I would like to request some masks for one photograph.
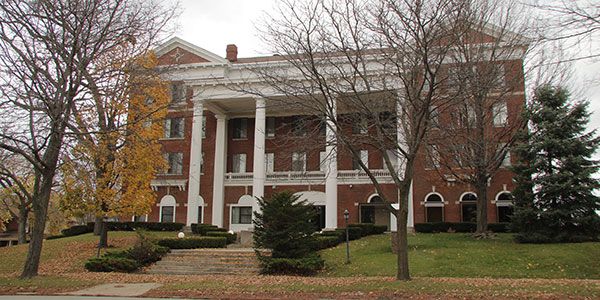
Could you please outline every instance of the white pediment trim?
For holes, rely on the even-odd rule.
[[[189,52],[205,59],[212,63],[227,64],[228,62],[225,58],[221,57],[216,54],[209,51],[203,48],[197,46],[182,39],[178,37],[172,37],[160,46],[155,50],[157,56],[161,56],[178,47]]]

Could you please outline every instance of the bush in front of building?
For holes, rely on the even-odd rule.
[[[488,230],[497,233],[506,233],[511,232],[510,229],[510,223],[489,223],[488,226]]]
[[[70,236],[74,236],[92,232],[93,230],[93,225],[91,229],[90,228],[90,227],[86,225],[77,225],[61,230],[61,234],[65,237]]]
[[[194,234],[204,235],[209,231],[216,231],[218,228],[218,226],[210,224],[206,224],[200,223],[201,224],[194,223],[192,224],[191,225],[191,229]]]
[[[308,276],[316,274],[316,272],[324,267],[324,261],[317,253],[312,253],[308,255],[300,258],[276,258],[265,256],[259,256],[259,260],[261,264],[262,273],[269,274],[287,274]]]
[[[114,222],[106,222],[107,229],[110,231],[133,231],[137,229],[141,229],[149,231],[181,231],[185,224],[181,223],[145,222]],[[93,230],[94,226],[94,222],[91,222],[86,225]]]
[[[166,247],[170,249],[186,249],[209,248],[225,248],[227,244],[227,237],[211,237],[205,236],[207,237],[178,238],[170,238],[157,240],[157,244],[161,246]]]
[[[323,231],[318,234],[317,237],[335,237],[341,242],[345,240],[345,232],[344,232],[337,230],[331,230],[327,231]]]
[[[342,241],[340,237],[331,235],[332,236],[327,236],[317,235],[316,238],[315,250],[320,250],[334,247],[341,243]]]
[[[416,232],[423,233],[455,232],[467,233],[476,231],[476,223],[468,222],[431,222],[427,223],[415,223],[414,227]],[[491,223],[487,225],[489,230],[496,233],[501,233],[510,232],[509,228],[508,223]]]
[[[358,227],[350,227],[349,225],[348,230],[348,232],[349,240],[353,240],[360,239],[362,236],[363,238],[363,233],[362,228]],[[346,238],[346,229],[344,228],[337,228],[335,231],[341,232],[344,241]]]
[[[140,268],[140,264],[136,261],[132,259],[123,257],[104,256],[99,258],[92,258],[88,260],[85,264],[85,268],[89,271],[94,272],[133,272]]]
[[[169,248],[157,245],[141,231],[138,234],[138,240],[134,246],[126,250],[118,251],[108,251],[99,258],[93,258],[87,261],[85,265],[86,269],[93,272],[131,272],[135,271],[141,267],[145,266],[160,260],[163,256],[169,252]]]
[[[351,228],[355,227],[357,228],[361,228],[361,232],[362,236],[374,235],[379,234],[383,234],[386,230],[387,232],[387,226],[383,225],[376,225],[372,223],[360,223],[356,224],[349,224],[348,227]]]
[[[302,200],[288,191],[276,193],[269,198],[262,198],[258,200],[260,208],[259,212],[255,212],[254,225],[254,248],[271,249],[271,256],[263,255],[257,250],[257,254],[261,267],[261,272],[267,274],[282,274],[311,275],[323,268],[324,262],[316,252],[317,239],[314,233],[314,224],[310,221],[316,219],[316,213],[313,206],[309,205],[306,200]]]
[[[227,244],[230,244],[235,242],[237,238],[237,234],[235,233],[226,232],[220,231],[210,231],[206,232],[205,236],[212,237],[225,237],[227,240]]]

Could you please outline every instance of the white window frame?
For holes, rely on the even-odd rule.
[[[322,172],[327,172],[328,165],[327,164],[328,160],[327,159],[327,152],[325,151],[320,151],[319,154],[319,162],[320,160],[319,170]]]
[[[186,88],[184,84],[182,83],[172,83],[170,87],[171,103],[171,105],[179,105],[185,103],[186,93]]]
[[[173,211],[172,218],[173,219],[172,223],[176,223],[176,209],[177,205],[176,200],[172,195],[165,195],[161,200],[159,206],[159,222],[163,223],[163,207],[173,207]]]
[[[395,171],[398,171],[399,169],[399,161],[400,155],[397,149],[390,149],[386,150],[386,154],[387,154],[389,159],[390,159]],[[382,163],[383,169],[387,169],[385,161],[386,160],[382,158]]]
[[[253,217],[252,216],[253,212],[252,210],[252,206],[244,205],[231,205],[230,214],[230,223],[233,225],[251,225]],[[234,220],[233,215],[234,217],[234,210],[238,209],[239,210],[243,208],[250,209],[251,212],[250,217],[250,223],[235,223]],[[238,216],[240,215],[239,213]]]
[[[438,146],[435,144],[431,144],[427,146],[426,161],[426,169],[436,169],[440,167],[440,160],[441,158]]]
[[[232,173],[246,173],[247,156],[246,153],[237,153],[232,155]]]
[[[202,137],[203,139],[206,138],[206,126],[207,120],[206,116],[203,116],[202,119]]]
[[[265,153],[265,169],[266,173],[273,173],[274,171],[274,153]]]
[[[168,175],[182,175],[183,173],[183,153],[181,152],[166,152],[168,153],[163,153],[164,158],[167,162],[167,168],[163,173],[163,174]],[[171,164],[172,161],[171,158],[172,155],[176,155],[180,157],[181,162],[179,165],[179,169],[174,168]]]
[[[246,118],[238,118],[230,120],[232,121],[232,139],[235,140],[244,140],[248,138],[248,119]],[[239,136],[235,136],[237,132],[240,132]],[[237,125],[239,125],[239,128],[237,128]]]
[[[275,118],[273,117],[266,117],[265,123],[265,137],[268,138],[274,138],[275,136],[276,128],[275,123],[276,125]]]

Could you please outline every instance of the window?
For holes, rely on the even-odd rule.
[[[185,102],[185,86],[181,83],[174,83],[172,84],[171,85],[171,104],[180,104]]]
[[[461,222],[477,222],[477,196],[473,193],[465,193],[461,198]]]
[[[250,206],[240,206],[236,207],[232,207],[232,218],[231,223],[234,224],[252,224],[252,207]]]
[[[133,219],[134,222],[147,222],[147,215],[144,215],[140,216],[134,216]]]
[[[390,132],[396,132],[397,122],[396,112],[391,112],[387,111],[389,112],[383,112],[379,114],[380,121],[382,125],[382,129],[385,131]]]
[[[328,164],[327,157],[327,152],[325,151],[320,151],[319,156],[319,163],[320,161],[319,170],[322,172],[326,172],[328,168],[327,162]]]
[[[292,171],[306,171],[306,153],[304,152],[296,152],[292,153]]]
[[[241,153],[239,154],[234,154],[232,158],[233,158],[232,163],[232,172],[235,173],[245,173],[246,171],[246,155],[245,153]]]
[[[433,106],[430,112],[430,127],[433,128],[439,128],[440,124],[440,112],[438,107],[437,106]]]
[[[493,116],[493,123],[495,127],[503,127],[507,125],[508,112],[507,111],[507,103],[504,101],[496,103],[493,106],[492,112]]]
[[[267,173],[273,173],[274,171],[274,153],[266,153],[265,156],[265,169]]]
[[[443,209],[444,205],[443,200],[439,194],[434,194],[432,193],[426,197],[425,201],[426,213],[426,222],[443,222]]]
[[[426,168],[431,169],[435,169],[440,167],[440,154],[438,148],[438,146],[434,144],[427,146]]]
[[[513,214],[514,210],[513,205],[513,195],[509,192],[501,192],[497,197],[496,202],[497,212],[497,216],[498,222],[510,222],[510,219]]]
[[[511,166],[511,160],[510,149],[506,148],[505,150],[506,152],[504,156],[502,161],[501,166],[506,168]],[[502,151],[502,149],[506,147],[506,144],[501,144],[498,151]]]
[[[266,136],[267,138],[271,138],[275,136],[275,118],[271,117],[267,117],[266,120]]]
[[[247,137],[247,119],[245,118],[237,118],[239,119],[234,119],[232,120],[233,134],[233,138],[236,139],[246,139]]]
[[[170,119],[165,119],[164,128],[165,133],[164,136],[166,138],[183,138],[184,136],[184,119],[182,118],[168,118]]]
[[[200,163],[200,173],[203,174],[204,172],[204,162],[205,152],[202,152]]]
[[[362,162],[368,169],[368,150],[360,150],[360,154],[359,152],[360,158],[360,162]],[[354,157],[353,158],[353,170],[360,170],[362,169],[359,162],[358,158]]]
[[[399,169],[399,164],[400,164],[399,160],[401,156],[398,150],[394,149],[390,149],[392,150],[386,150],[387,155],[391,162],[394,168],[394,170],[398,171]],[[383,169],[387,169],[387,167],[384,159],[383,161]]]
[[[306,136],[307,131],[306,128],[306,120],[305,120],[300,117],[293,117],[292,120],[291,126],[292,135],[299,137],[304,136]]]
[[[161,216],[160,220],[161,222],[170,223],[174,222],[174,206],[161,206]]]
[[[201,205],[199,206],[198,207],[198,213],[197,217],[198,215],[197,223],[200,224],[203,222],[203,206]]]
[[[166,174],[175,175],[179,175],[183,174],[183,153],[165,153],[164,156],[165,159],[168,163],[168,169],[166,170]]]
[[[368,128],[367,119],[363,118],[358,115],[354,115],[355,118],[353,118],[352,123],[352,133],[355,134],[367,134],[368,132]]]

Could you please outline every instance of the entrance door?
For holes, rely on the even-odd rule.
[[[315,205],[314,208],[316,212],[316,219],[311,221],[315,226],[316,231],[319,231],[325,228],[325,206],[321,205]]]

